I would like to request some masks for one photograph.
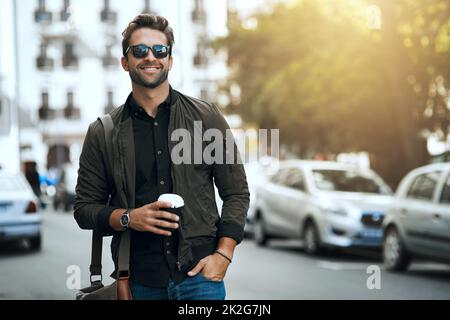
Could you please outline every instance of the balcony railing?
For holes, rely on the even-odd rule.
[[[60,20],[63,21],[68,21],[71,15],[70,6],[70,0],[65,0],[64,2],[64,6],[61,12],[60,13]]]
[[[43,24],[51,24],[53,19],[53,15],[52,12],[40,9],[37,9],[34,14],[34,18],[36,23]]]
[[[204,53],[198,52],[194,55],[193,62],[194,66],[203,66],[207,64],[207,58]]]
[[[109,113],[115,109],[115,107],[113,101],[113,93],[112,91],[108,91],[107,96],[108,96],[108,100],[107,104],[104,109],[104,113]]]
[[[43,55],[45,56],[41,55],[36,59],[36,65],[39,70],[45,71],[49,71],[53,70],[54,66],[54,59],[47,57],[49,56]]]
[[[197,8],[192,11],[192,21],[196,23],[202,23],[206,22],[206,13],[203,9],[199,9]]]
[[[101,12],[101,21],[104,23],[112,24],[116,24],[117,20],[117,12],[115,12],[109,9],[103,9]]]
[[[42,105],[39,109],[38,111],[40,120],[54,120],[56,117],[56,110],[51,108],[47,105]]]
[[[103,57],[102,58],[102,63],[104,68],[115,67],[118,65],[118,61],[117,57],[113,56],[112,51],[112,46],[108,45],[106,48],[106,51]]]
[[[77,56],[75,55],[64,55],[63,58],[63,66],[64,68],[73,69],[78,68],[79,64],[79,60]]]
[[[64,109],[64,118],[71,120],[79,120],[80,118],[80,108],[75,107],[72,105],[67,105]]]

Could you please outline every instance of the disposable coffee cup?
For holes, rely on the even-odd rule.
[[[184,206],[184,201],[182,197],[176,194],[171,194],[167,193],[159,196],[158,201],[163,201],[171,203],[172,206],[168,208],[160,208],[160,210],[170,212],[177,215],[181,219],[177,222],[179,223],[182,219],[181,215],[182,209]],[[175,229],[161,227],[161,229],[167,230],[170,231],[177,230]],[[176,222],[175,221],[169,220],[165,220],[172,223]]]

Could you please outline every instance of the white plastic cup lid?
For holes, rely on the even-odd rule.
[[[184,201],[182,197],[176,194],[173,194],[167,193],[159,196],[158,201],[164,201],[169,202],[172,204],[172,208],[179,208],[184,206]]]

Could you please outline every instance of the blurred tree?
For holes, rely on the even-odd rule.
[[[448,128],[447,107],[448,98],[436,99],[440,89],[449,79],[449,9],[446,1],[430,0],[418,5],[417,1],[405,0],[394,1],[386,0],[371,1],[381,13],[381,21],[367,15],[375,12],[368,2],[357,0],[334,1],[330,0],[304,0],[275,6],[271,13],[257,14],[251,24],[235,20],[227,37],[218,41],[218,46],[227,48],[229,64],[233,71],[229,81],[240,86],[240,99],[230,106],[241,113],[245,119],[257,123],[264,128],[280,128],[280,141],[299,150],[299,157],[309,157],[318,152],[333,153],[364,150],[370,152],[373,166],[394,186],[408,170],[426,163],[428,157],[422,129],[435,130],[436,126]],[[437,93],[431,99],[429,95],[434,87]]]

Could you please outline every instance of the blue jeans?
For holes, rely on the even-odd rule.
[[[170,278],[168,288],[153,288],[141,285],[130,281],[130,287],[133,299],[136,300],[224,300],[226,295],[224,283],[223,281],[212,281],[203,276],[200,272],[198,274],[192,277],[187,277],[184,281],[177,285]]]

